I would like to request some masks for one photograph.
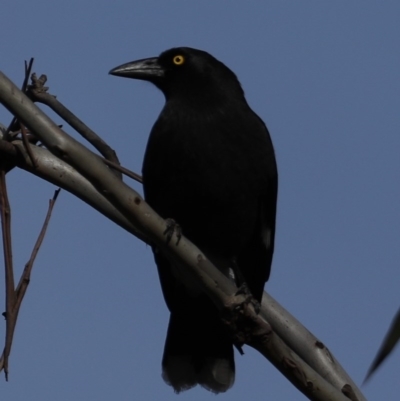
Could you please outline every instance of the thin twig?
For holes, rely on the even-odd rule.
[[[60,188],[55,191],[53,198],[49,202],[49,206],[47,214],[41,230],[38,237],[31,254],[30,258],[26,264],[23,271],[19,282],[15,292],[16,294],[16,298],[15,309],[19,308],[27,288],[29,284],[31,271],[32,271],[33,265],[34,262],[41,246],[46,233],[53,209],[61,189]]]
[[[3,314],[6,320],[6,334],[4,351],[0,361],[0,368],[4,369],[6,380],[8,380],[8,358],[11,348],[12,336],[13,308],[15,295],[14,292],[14,282],[11,235],[11,211],[8,198],[6,183],[5,172],[2,168],[0,174],[0,198],[1,220],[5,269],[5,281],[6,303],[6,310]]]
[[[28,65],[26,61],[25,62],[25,75],[21,90],[21,91],[25,93],[27,88],[28,83],[32,68],[34,60],[34,58],[31,58]]]
[[[28,83],[32,68],[34,60],[34,58],[31,58],[28,65],[26,61],[25,62],[25,75],[23,83],[21,87],[21,91],[25,93],[27,88]],[[17,120],[18,119],[14,116],[11,121],[5,133],[4,138],[5,140],[9,140],[9,136],[10,132],[11,132],[18,129]]]
[[[25,126],[21,123],[20,122],[20,126],[22,135],[22,140],[26,150],[32,163],[35,168],[38,168],[39,166],[38,162],[35,158],[32,152],[28,138]]]
[[[51,216],[51,214],[58,196],[60,189],[55,191],[53,198],[49,201],[49,208],[43,225],[33,249],[30,258],[26,264],[17,287],[14,292],[14,284],[12,281],[12,289],[8,292],[12,295],[7,296],[7,307],[5,315],[7,323],[6,326],[6,337],[4,349],[0,361],[0,371],[4,369],[6,381],[8,381],[8,362],[19,312],[20,311],[20,307],[30,281],[30,277],[33,265],[44,238]],[[3,171],[1,176],[0,187],[3,188],[5,183]],[[7,287],[11,287],[11,280],[7,280]],[[2,206],[3,204],[3,197],[2,195]]]
[[[363,383],[364,384],[370,379],[372,375],[381,364],[392,351],[400,339],[400,307],[395,317],[394,317],[390,327],[373,362],[368,371]]]
[[[127,176],[140,183],[144,182],[143,181],[142,176],[120,165],[106,159],[103,159],[104,163],[109,166],[113,167],[114,169],[119,171]]]
[[[11,237],[11,211],[10,207],[7,193],[5,173],[3,169],[0,172],[0,198],[1,220],[3,239],[4,258],[6,270],[6,296],[9,300],[8,294],[12,294],[14,290],[13,262],[12,254]]]
[[[38,79],[35,73],[31,75],[32,84],[28,86],[28,95],[32,100],[46,105],[49,107],[63,119],[85,139],[95,147],[104,157],[106,159],[119,165],[120,163],[116,153],[107,143],[74,114],[60,102],[58,101],[56,97],[46,92],[49,88],[44,86],[47,80],[46,75],[41,75]],[[121,179],[122,175],[118,173],[116,175]]]

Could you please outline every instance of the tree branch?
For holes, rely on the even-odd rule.
[[[8,357],[10,353],[15,323],[13,318],[14,292],[14,283],[13,262],[12,253],[11,230],[11,212],[9,203],[4,169],[1,167],[0,174],[0,201],[1,221],[3,241],[5,272],[6,306],[6,310],[3,314],[6,320],[6,334],[5,345],[3,355],[0,360],[0,367],[4,369],[6,380],[8,379]]]
[[[207,260],[200,250],[182,236],[178,247],[174,238],[167,244],[163,234],[166,228],[165,221],[152,210],[137,193],[115,177],[103,163],[100,157],[91,152],[64,132],[20,92],[5,76],[0,73],[0,101],[14,114],[44,143],[51,153],[69,164],[75,169],[106,199],[134,226],[137,231],[154,244],[176,265],[190,271],[225,316],[231,312],[234,317],[227,322],[231,327],[240,328],[236,335],[240,336],[243,325],[240,321],[242,317],[251,331],[250,335],[244,333],[244,337],[250,345],[262,352],[291,382],[311,400],[349,400],[342,392],[350,388],[355,393],[350,400],[365,400],[361,393],[339,366],[334,365],[334,359],[329,365],[330,369],[340,372],[340,385],[331,383],[333,375],[327,374],[326,369],[317,369],[320,375],[311,369],[307,364],[285,345],[276,332],[272,331],[264,318],[264,307],[261,314],[257,315],[241,296],[236,295],[237,289],[235,285]],[[300,346],[306,355],[305,348],[314,354],[319,348],[314,341],[312,345],[305,343]],[[239,304],[240,315],[233,313]]]
[[[38,79],[36,74],[32,74],[32,85],[28,85],[28,96],[34,101],[39,102],[48,106],[90,143],[103,155],[105,159],[119,166],[119,160],[115,151],[100,137],[85,124],[68,109],[58,101],[56,97],[46,92],[49,88],[44,86],[47,80],[46,75],[42,75]],[[121,180],[122,176],[116,169],[115,173]]]
[[[13,340],[16,325],[21,305],[30,281],[30,276],[35,259],[43,241],[50,220],[51,214],[60,190],[56,190],[52,200],[50,200],[49,207],[45,220],[29,260],[26,264],[17,287],[14,291],[13,268],[11,258],[7,258],[7,254],[11,251],[11,242],[8,244],[9,251],[4,253],[6,257],[6,312],[3,314],[6,319],[6,332],[5,345],[0,360],[0,371],[4,369],[6,381],[8,381],[8,362]],[[7,197],[4,172],[2,169],[0,177],[0,189],[1,199],[2,221],[3,226],[9,224],[8,219],[4,215],[8,214],[10,217],[10,210]],[[6,227],[6,237],[11,237],[10,227]],[[4,209],[8,213],[3,213]]]

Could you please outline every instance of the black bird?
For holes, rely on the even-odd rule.
[[[167,101],[151,131],[143,163],[143,183],[145,199],[162,217],[174,219],[180,226],[184,235],[199,247],[213,263],[231,278],[234,271],[240,274],[255,298],[261,300],[264,285],[269,277],[274,246],[277,187],[277,170],[273,146],[266,125],[251,109],[245,100],[244,93],[236,76],[229,68],[206,52],[186,47],[166,50],[158,57],[139,60],[122,65],[111,70],[112,75],[150,81],[162,91]],[[198,384],[215,393],[225,392],[233,385],[235,372],[232,342],[221,322],[217,310],[208,298],[160,253],[153,249],[165,300],[171,313],[162,364],[164,380],[178,392],[188,389]]]

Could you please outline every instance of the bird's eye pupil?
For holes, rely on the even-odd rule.
[[[182,55],[178,55],[173,58],[173,63],[176,65],[182,65],[184,63],[185,59]]]

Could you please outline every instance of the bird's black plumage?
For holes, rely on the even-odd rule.
[[[166,103],[150,134],[143,165],[143,184],[146,201],[163,217],[174,219],[181,227],[184,235],[193,242],[227,275],[234,264],[240,272],[254,296],[261,301],[264,284],[269,277],[274,245],[277,187],[277,171],[273,147],[266,125],[248,106],[241,86],[234,73],[222,63],[206,52],[190,48],[182,47],[166,51],[158,57],[125,64],[110,71],[114,75],[147,80],[155,84],[165,95]],[[171,314],[163,359],[163,378],[178,392],[199,384],[215,393],[224,392],[232,386],[234,379],[234,364],[232,343],[220,321],[217,311],[209,299],[198,291],[194,283],[187,282],[186,277],[155,249],[155,258],[165,299]]]

